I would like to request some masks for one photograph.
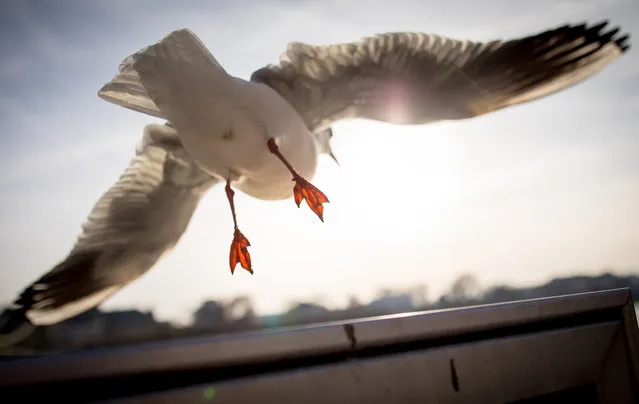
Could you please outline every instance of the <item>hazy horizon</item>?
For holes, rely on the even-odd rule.
[[[250,295],[259,314],[277,312],[293,300],[319,298],[331,307],[345,304],[349,295],[368,301],[379,289],[428,284],[430,297],[439,296],[461,273],[472,273],[482,285],[501,283],[523,286],[570,274],[595,274],[607,268],[617,274],[636,274],[639,267],[639,100],[639,51],[632,47],[628,53],[591,79],[544,99],[470,120],[417,127],[402,127],[367,121],[345,121],[334,125],[334,149],[341,166],[323,157],[314,184],[330,198],[322,224],[309,209],[298,209],[292,200],[263,202],[237,192],[236,205],[242,230],[252,242],[253,276],[238,268],[232,277],[228,268],[228,251],[233,229],[229,207],[221,187],[216,187],[203,198],[179,244],[154,269],[107,301],[103,307],[153,309],[159,319],[183,320],[203,300]],[[129,162],[146,123],[163,121],[101,101],[95,92],[117,72],[118,64],[128,55],[156,41],[174,29],[188,27],[196,33],[230,74],[247,79],[259,67],[276,61],[288,42],[330,43],[352,41],[378,32],[419,31],[478,40],[524,36],[567,23],[594,22],[607,19],[638,39],[639,5],[635,0],[534,1],[517,3],[496,0],[447,2],[439,1],[363,1],[287,2],[272,0],[239,4],[229,2],[112,1],[103,3],[74,0],[63,3],[25,1],[0,4],[0,50],[4,56],[0,69],[0,166],[2,170],[0,269],[0,302],[11,301],[22,289],[65,257],[95,201],[116,181]],[[375,190],[374,203],[362,204],[360,200]]]

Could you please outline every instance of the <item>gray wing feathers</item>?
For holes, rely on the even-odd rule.
[[[271,86],[294,105],[314,131],[321,130],[337,120],[349,118],[364,118],[404,124],[419,124],[443,120],[468,118],[541,97],[568,87],[598,72],[628,49],[628,35],[618,37],[618,29],[604,30],[606,22],[590,27],[585,25],[565,26],[523,38],[506,41],[475,42],[457,40],[435,35],[419,33],[389,33],[363,39],[359,42],[324,46],[315,46],[299,43],[290,43],[278,66],[268,66],[254,72],[251,79]]]
[[[152,124],[146,127],[143,139],[137,147],[136,154],[125,171],[114,185],[98,200],[90,213],[74,248],[81,250],[107,245],[125,245],[143,243],[147,244],[155,242],[161,245],[169,241],[174,241],[184,230],[202,194],[212,186],[215,180],[201,170],[194,161],[190,159],[180,142],[174,129],[167,125]]]
[[[119,105],[132,110],[160,118],[164,118],[162,113],[148,95],[146,88],[141,83],[138,73],[133,67],[136,60],[136,55],[132,55],[123,61],[120,65],[118,74],[98,91],[98,96],[103,99],[114,104]]]
[[[117,105],[160,118],[166,119],[165,115],[157,106],[140,77],[139,69],[148,70],[149,59],[172,60],[174,69],[182,68],[184,73],[181,85],[187,84],[194,88],[198,88],[199,81],[197,77],[203,78],[207,76],[216,75],[227,76],[227,73],[202,42],[193,32],[187,29],[180,29],[172,32],[156,43],[141,50],[127,57],[120,65],[118,74],[98,91],[98,97]]]
[[[99,199],[90,213],[72,250],[64,260],[26,289],[16,301],[14,312],[23,314],[36,325],[56,323],[94,307],[106,298],[147,271],[167,252],[176,244],[185,230],[201,197],[217,180],[202,171],[187,155],[178,138],[174,129],[167,125],[152,124],[146,127],[144,136],[129,166],[116,183]]]

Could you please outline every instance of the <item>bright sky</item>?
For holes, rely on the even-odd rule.
[[[468,121],[407,128],[362,121],[342,122],[334,126],[334,146],[341,168],[324,157],[313,183],[330,197],[323,225],[308,208],[298,209],[292,200],[265,202],[237,193],[236,206],[243,233],[250,239],[255,276],[238,269],[233,277],[228,270],[228,252],[233,230],[229,207],[221,187],[215,188],[203,199],[178,247],[149,273],[110,299],[103,307],[153,309],[160,319],[184,320],[205,299],[225,299],[241,294],[251,295],[259,313],[278,312],[294,299],[322,298],[329,307],[344,304],[350,294],[367,301],[380,289],[427,284],[432,298],[439,296],[460,273],[471,272],[486,286],[500,281],[523,286],[560,275],[599,272],[605,267],[624,274],[639,269],[639,50],[635,49],[588,82],[542,100]],[[194,30],[229,73],[245,78],[262,65],[275,62],[290,40],[321,44],[354,40],[382,31],[420,31],[481,40],[525,35],[568,22],[595,21],[608,18],[639,38],[639,4],[636,0],[550,0],[370,1],[189,1],[111,0],[107,2],[3,1],[0,10],[0,181],[0,302],[10,302],[20,290],[65,257],[95,201],[122,174],[147,123],[159,120],[101,101],[95,92],[115,74],[122,58],[183,26]]]

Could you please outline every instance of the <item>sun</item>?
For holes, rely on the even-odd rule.
[[[419,126],[403,126],[360,120],[341,122],[334,127],[334,149],[341,162],[341,167],[333,169],[322,163],[317,175],[319,183],[332,184],[330,197],[341,204],[339,211],[348,212],[347,221],[352,225],[368,229],[373,224],[395,230],[400,230],[404,235],[398,238],[415,237],[419,229],[414,226],[416,219],[434,222],[451,207],[451,202],[459,199],[464,191],[459,172],[461,161],[458,157],[459,144],[449,132],[440,130],[440,125]]]

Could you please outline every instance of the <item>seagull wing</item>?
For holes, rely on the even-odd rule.
[[[42,325],[53,324],[81,313],[96,306],[105,299],[149,270],[164,254],[172,249],[186,229],[194,211],[203,194],[218,181],[202,171],[188,156],[180,142],[176,131],[168,125],[151,124],[146,127],[143,139],[128,167],[120,178],[97,202],[90,213],[74,246],[66,258],[24,290],[11,307],[0,316],[0,347],[10,340],[6,336],[26,325]]]
[[[568,25],[518,39],[481,42],[463,41],[424,33],[389,33],[363,39],[359,42],[321,46],[314,46],[296,42],[289,44],[278,65],[265,67],[253,73],[251,80],[268,84],[295,106],[311,129],[316,132],[341,119],[362,118],[401,124],[422,124],[443,120],[465,119],[543,97],[575,84],[600,71],[628,49],[628,35],[618,36],[619,28],[607,30],[605,22],[593,26],[581,25]]]
[[[183,103],[193,104],[193,96],[205,94],[212,89],[207,86],[212,80],[226,82],[230,79],[227,73],[199,38],[189,29],[180,29],[172,32],[153,45],[144,48],[128,57],[120,64],[118,74],[98,91],[98,97],[120,106],[160,118],[167,119],[167,114],[160,109],[166,100],[176,98]],[[183,95],[187,100],[178,98]],[[144,68],[141,77],[140,68]],[[213,92],[218,90],[213,86]],[[154,85],[149,89],[150,84]]]
[[[128,57],[120,64],[118,74],[110,81],[103,86],[98,92],[99,97],[114,104],[122,106],[129,109],[156,117],[166,119],[165,117],[149,96],[146,88],[142,85],[139,75],[133,67],[138,55],[137,53]]]

